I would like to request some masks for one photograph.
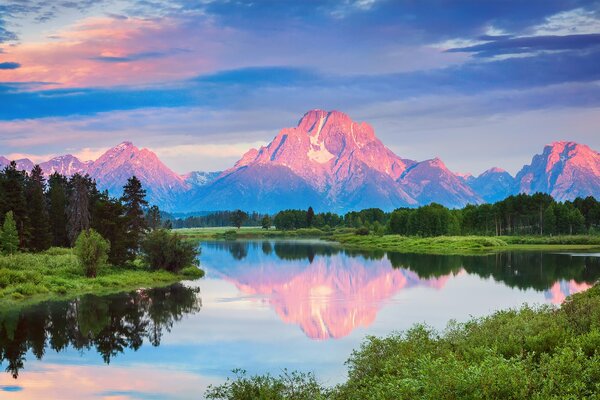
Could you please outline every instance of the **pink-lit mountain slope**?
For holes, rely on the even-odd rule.
[[[551,194],[555,199],[560,201],[589,196],[600,198],[600,154],[587,146],[573,142],[561,141],[546,146],[542,153],[534,156],[530,165],[526,165],[516,176],[517,191],[521,193],[528,193],[541,192]]]
[[[471,202],[479,202],[480,198],[476,195],[441,163],[420,163],[397,156],[376,137],[371,126],[363,122],[355,122],[347,115],[338,111],[311,110],[303,116],[296,127],[282,129],[276,137],[266,146],[248,151],[233,167],[225,171],[211,184],[197,191],[191,199],[195,209],[223,209],[234,208],[242,201],[244,206],[265,211],[274,211],[292,204],[296,207],[316,206],[322,209],[341,211],[371,207],[377,207],[388,210],[398,207],[418,205],[428,200],[427,192],[439,195],[442,202],[452,206],[459,206]],[[420,177],[427,179],[444,179],[442,183],[415,181]],[[405,173],[414,167],[418,168],[411,174]],[[268,179],[264,174],[272,174]]]
[[[178,175],[161,162],[156,154],[145,148],[140,149],[129,142],[123,142],[107,151],[95,161],[91,163],[86,171],[92,178],[96,180],[100,188],[108,190],[112,194],[117,196],[122,193],[122,188],[130,177],[135,175],[142,183],[147,192],[148,200],[151,204],[157,204],[166,210],[172,210],[175,202],[187,189],[184,178]]]

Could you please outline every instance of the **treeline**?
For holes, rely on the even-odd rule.
[[[18,250],[38,252],[53,247],[69,247],[74,245],[81,232],[93,229],[111,244],[107,260],[114,265],[121,265],[134,259],[140,247],[142,239],[147,230],[159,227],[161,223],[159,209],[154,206],[149,208],[141,182],[135,177],[130,178],[125,186],[121,198],[113,198],[105,191],[98,190],[95,181],[89,177],[76,174],[69,178],[57,173],[52,174],[47,181],[40,167],[36,165],[30,173],[18,170],[14,161],[0,171],[0,222],[8,228],[15,227]]]
[[[219,227],[225,227],[232,226],[233,222],[236,218],[235,211],[220,211],[204,215],[194,216],[190,216],[183,218],[176,218],[169,214],[163,214],[163,219],[171,226],[176,229],[183,228]],[[252,227],[261,226],[263,218],[267,215],[255,212],[254,212],[252,213],[246,214],[246,218],[243,221],[242,226],[250,226]]]
[[[388,213],[378,209],[368,209],[350,212],[342,216],[331,213],[316,213],[310,208],[306,210],[284,210],[274,215],[273,222],[276,228],[282,230],[289,230],[305,228],[318,228],[324,230],[339,228],[357,228],[357,233],[396,234],[411,236],[472,235],[498,236],[505,235],[563,235],[600,233],[600,203],[594,197],[578,198],[573,201],[557,202],[550,195],[539,193],[531,195],[519,194],[493,204],[469,205],[462,209],[450,209],[435,203],[417,208],[401,208]]]

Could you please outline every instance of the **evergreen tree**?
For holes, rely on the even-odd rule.
[[[108,255],[108,261],[114,265],[122,265],[129,259],[126,216],[124,214],[124,207],[118,199],[110,198],[107,191],[99,194],[92,208],[92,218],[91,227],[110,243],[110,249]]]
[[[311,227],[312,226],[315,215],[313,208],[310,206],[307,211],[306,216],[306,221],[307,227]]]
[[[90,193],[89,180],[78,174],[76,174],[71,177],[70,184],[70,190],[68,210],[68,223],[67,227],[69,242],[73,245],[81,232],[89,229],[91,225],[90,200]]]
[[[137,177],[133,176],[127,180],[121,200],[123,204],[125,213],[125,221],[127,229],[128,259],[133,259],[137,253],[140,246],[143,235],[147,229],[147,225],[143,209],[149,205],[145,199],[146,192],[143,188],[141,183]]]
[[[51,238],[49,228],[49,219],[46,201],[44,194],[45,186],[45,180],[42,169],[37,164],[33,169],[27,181],[27,188],[26,193],[28,217],[30,224],[30,234],[28,238],[27,248],[36,251],[42,251],[48,249],[51,244]]]
[[[68,182],[65,177],[55,172],[49,177],[48,184],[48,193],[47,191],[48,205],[49,223],[53,246],[64,247],[70,246],[67,231],[67,186]]]
[[[0,249],[3,253],[8,254],[14,254],[18,250],[19,244],[19,237],[17,229],[16,223],[13,216],[13,211],[8,211],[5,216],[3,225],[0,231]]]
[[[3,201],[1,213],[4,215],[9,211],[13,212],[13,217],[18,231],[20,247],[24,247],[28,240],[30,228],[27,212],[27,206],[25,194],[25,183],[27,176],[24,171],[18,171],[16,164],[13,160],[4,170],[2,183]]]
[[[554,205],[550,204],[545,210],[543,214],[543,233],[547,235],[553,235],[556,231],[556,216],[554,212]]]
[[[271,218],[267,215],[265,215],[262,219],[261,223],[262,229],[268,230],[269,229],[270,229],[272,223]]]
[[[159,206],[153,205],[148,210],[146,214],[146,220],[148,228],[148,229],[153,230],[159,229],[162,225],[160,211],[158,207]]]

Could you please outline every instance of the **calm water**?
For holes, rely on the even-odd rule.
[[[348,252],[314,241],[203,242],[201,260],[207,275],[205,279],[192,283],[105,297],[87,296],[72,302],[52,302],[0,316],[0,361],[6,372],[0,373],[0,398],[31,399],[46,398],[74,399],[89,398],[131,399],[198,398],[208,384],[222,382],[232,368],[243,368],[252,373],[280,371],[282,367],[315,372],[323,382],[334,384],[345,378],[343,363],[366,335],[384,335],[421,321],[441,329],[449,319],[462,320],[524,303],[559,303],[569,294],[586,289],[600,277],[600,259],[597,254],[510,253],[487,256],[443,256]]]

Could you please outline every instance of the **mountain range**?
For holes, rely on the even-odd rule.
[[[141,180],[148,193],[149,201],[168,211],[184,212],[241,209],[273,213],[284,208],[306,208],[310,206],[318,210],[339,212],[374,207],[389,210],[400,207],[413,207],[434,202],[450,207],[498,201],[512,194],[541,192],[548,193],[559,201],[588,196],[600,197],[600,154],[585,145],[567,141],[550,143],[514,176],[499,168],[492,168],[475,177],[450,171],[439,157],[421,162],[398,157],[376,137],[373,128],[367,123],[354,121],[347,115],[338,111],[311,110],[302,117],[296,127],[282,129],[268,145],[247,151],[231,168],[221,172],[193,172],[183,175],[172,172],[151,150],[138,148],[129,142],[124,142],[106,152],[95,161],[82,161],[71,155],[56,157],[39,165],[48,176],[55,171],[65,175],[78,173],[91,175],[101,189],[106,189],[113,195],[120,195],[122,187],[130,176],[135,175]],[[35,165],[30,159],[16,160],[19,169],[30,171]],[[8,164],[8,159],[0,156],[0,166]]]

